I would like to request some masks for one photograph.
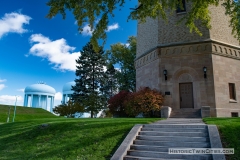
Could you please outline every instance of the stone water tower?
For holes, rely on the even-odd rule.
[[[212,28],[208,29],[199,25],[199,28],[204,36],[200,36],[194,33],[189,33],[189,29],[183,24],[178,26],[175,25],[177,21],[181,19],[191,8],[191,4],[186,2],[184,6],[184,10],[178,10],[170,17],[167,24],[161,19],[147,19],[146,23],[142,24],[138,24],[137,39],[137,53],[135,62],[136,72],[136,87],[147,87],[154,88],[165,94],[165,106],[171,107],[173,112],[181,113],[191,111],[203,111],[203,109],[209,110],[209,116],[216,117],[225,117],[238,116],[240,112],[240,49],[238,40],[231,34],[232,28],[229,27],[229,18],[225,14],[225,10],[223,6],[210,6],[209,9],[211,13],[211,24]]]

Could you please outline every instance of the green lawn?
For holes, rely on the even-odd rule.
[[[15,122],[19,121],[32,119],[45,118],[58,118],[58,116],[56,116],[53,114],[43,109],[39,108],[35,108],[25,107],[17,106],[16,109],[16,114],[14,122],[15,120]],[[0,103],[0,123],[5,123],[7,120],[9,107],[11,108],[10,111],[10,115],[9,122],[12,122],[13,118],[14,110],[14,106],[5,105],[1,105]]]
[[[234,155],[227,155],[226,158],[230,160],[239,160],[240,158],[240,118],[203,118],[204,122],[208,124],[213,124],[217,125],[218,128],[220,133],[222,143],[224,148],[234,148]]]
[[[77,160],[75,159],[84,160],[98,160],[109,159],[121,143],[132,127],[136,124],[141,124],[153,122],[160,119],[154,118],[115,118],[101,119],[97,118],[93,119],[84,118],[80,119],[54,118],[46,118],[42,119],[33,119],[26,121],[22,121],[11,123],[0,124],[0,160],[11,159],[17,160],[34,159],[49,159],[53,160],[62,159]],[[50,125],[46,127],[41,127],[41,123]]]
[[[94,160],[109,159],[121,143],[132,127],[136,124],[141,124],[150,123],[161,119],[158,118],[119,118],[97,119],[90,119],[86,118],[78,119],[61,118],[49,112],[42,109],[17,106],[15,122],[12,124],[12,120],[14,108],[15,107],[11,106],[10,123],[6,123],[9,106],[5,105],[0,105],[0,160],[15,159],[13,160],[38,159],[49,159],[53,160],[64,159],[69,159]],[[220,133],[222,143],[224,148],[235,148],[235,155],[227,155],[227,159],[238,160],[240,156],[240,118],[203,118],[204,122],[208,124],[213,124],[217,125]],[[42,124],[48,124],[48,127],[41,127]]]

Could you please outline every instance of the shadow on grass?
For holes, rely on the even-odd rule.
[[[45,119],[45,121],[37,120],[33,122],[21,122],[1,125],[0,138],[0,157],[7,159],[110,159],[111,156],[115,151],[133,126],[138,123],[146,123],[148,120],[133,119],[129,120],[123,119],[102,119],[90,120],[86,119],[82,120],[70,119],[60,119],[53,121]],[[42,122],[50,124],[45,128],[39,127]]]

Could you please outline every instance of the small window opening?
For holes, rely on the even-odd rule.
[[[230,100],[236,100],[235,88],[235,84],[233,83],[229,83],[229,94],[230,98],[229,96]]]
[[[186,5],[185,0],[181,0],[179,0],[179,4],[180,2],[181,1],[182,3],[182,8],[180,4],[178,5],[177,8],[176,12],[179,13],[186,12]]]
[[[238,112],[231,112],[231,117],[239,117],[238,114]]]

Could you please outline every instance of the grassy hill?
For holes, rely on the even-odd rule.
[[[222,142],[223,148],[234,148],[234,154],[228,155],[226,155],[226,159],[229,160],[239,160],[240,158],[240,119],[239,117],[237,118],[205,118],[203,119],[205,123],[217,125],[218,129],[220,133],[221,140]]]
[[[38,160],[61,160],[59,159],[73,160],[77,159],[82,160],[100,160],[109,159],[121,143],[132,127],[136,124],[143,124],[153,122],[160,119],[148,118],[106,118],[102,119],[98,118],[91,119],[87,118],[78,119],[62,118],[44,118],[42,119],[33,120],[1,124],[0,127],[0,160],[6,160],[10,159],[23,160],[31,159]]]
[[[58,116],[56,116],[53,114],[43,109],[39,108],[35,108],[25,107],[18,106],[17,105],[16,110],[15,122],[25,120],[35,119],[42,118],[58,118]],[[10,111],[10,117],[9,122],[12,122],[13,118],[14,110],[14,106],[6,105],[1,105],[0,103],[0,123],[5,123],[7,120],[9,107],[11,108]]]
[[[15,123],[6,123],[8,110],[10,106],[4,105],[0,105],[0,160],[17,159],[22,160],[29,159],[40,160],[45,159],[49,160],[56,159],[67,159],[71,160],[74,159],[97,160],[109,159],[121,143],[132,127],[136,124],[141,124],[150,123],[159,120],[158,118],[109,118],[103,119],[97,118],[93,119],[85,118],[80,119],[62,118],[54,115],[49,112],[42,109],[17,106]],[[226,155],[226,159],[239,159],[240,155],[239,134],[240,136],[240,118],[205,118],[204,122],[208,124],[214,124],[218,126],[222,142],[224,148],[235,148],[235,155]],[[14,107],[12,105],[11,110],[10,122],[12,122]]]

